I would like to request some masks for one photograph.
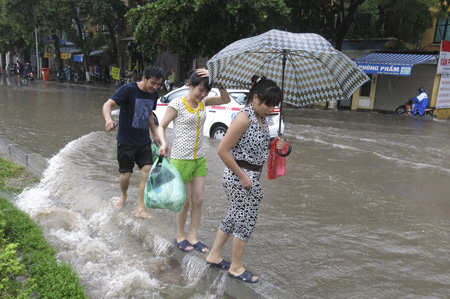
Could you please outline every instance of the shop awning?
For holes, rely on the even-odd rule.
[[[73,60],[79,62],[83,62],[84,60],[83,61],[84,54],[73,55]],[[103,53],[103,50],[101,49],[99,50],[95,50],[90,52],[89,56],[99,55]]]
[[[433,59],[437,59],[437,55],[411,54],[405,54],[383,53],[371,53],[371,54],[355,59],[354,61],[365,73],[372,74],[397,75],[402,76],[410,76],[411,74],[413,65],[420,64],[429,61]]]

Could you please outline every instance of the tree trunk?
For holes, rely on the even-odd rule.
[[[53,34],[52,36],[54,41],[55,54],[55,58],[57,65],[57,72],[62,74],[63,72],[63,63],[61,58],[60,43],[59,37],[57,34]]]
[[[115,34],[114,27],[108,26],[109,35],[110,35],[111,44],[112,50],[111,48],[112,56],[112,62],[116,64],[117,66],[119,65],[119,61],[118,56],[119,58],[118,49],[118,45]]]

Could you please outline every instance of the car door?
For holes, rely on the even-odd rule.
[[[247,91],[240,91],[226,90],[229,94],[231,99],[230,103],[222,105],[216,105],[208,107],[207,120],[205,124],[204,131],[204,135],[213,138],[221,139],[226,132],[232,120],[235,116],[244,106],[247,94]],[[240,103],[243,101],[244,104]]]
[[[154,112],[155,117],[156,115],[157,124],[159,124],[162,120],[166,111],[168,104],[174,99],[180,97],[186,96],[189,92],[189,88],[183,87],[166,94],[166,95],[159,98],[157,103],[157,107],[155,111]],[[171,122],[168,127],[173,129],[173,123]]]

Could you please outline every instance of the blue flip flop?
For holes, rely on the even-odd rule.
[[[240,275],[236,276],[228,272],[228,275],[233,278],[235,278],[244,282],[249,283],[256,283],[260,280],[258,279],[254,280],[254,281],[252,280],[253,274],[246,270]]]
[[[180,242],[177,242],[177,239],[175,239],[174,242],[178,248],[184,251],[185,252],[189,252],[193,250],[194,249],[188,249],[186,248],[192,246],[187,240],[187,239],[184,240]]]
[[[209,251],[209,248],[205,245],[199,241],[200,242],[198,242],[194,244],[190,244],[190,246],[192,246],[198,251],[202,253],[205,253]],[[206,249],[204,252],[203,250],[206,248]]]
[[[211,263],[207,262],[205,263],[211,267],[220,269],[224,269],[228,270],[230,268],[231,264],[231,263],[223,259],[222,260],[222,261],[218,263]]]

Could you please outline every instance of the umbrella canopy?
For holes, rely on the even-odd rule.
[[[369,80],[368,76],[350,59],[332,46],[329,42],[319,35],[310,33],[298,34],[274,29],[260,35],[236,41],[223,49],[211,58],[206,64],[210,74],[210,83],[217,87],[230,88],[249,88],[251,84],[251,76],[256,75],[263,76],[276,82],[284,92],[283,101],[292,105],[299,106],[317,102],[348,99],[362,84]]]

